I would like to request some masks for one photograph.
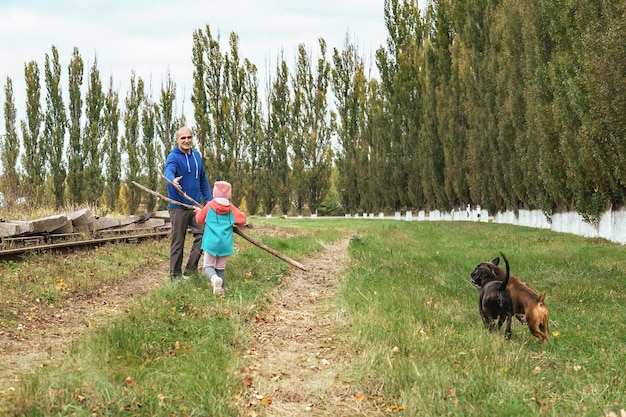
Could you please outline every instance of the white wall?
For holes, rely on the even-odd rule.
[[[603,238],[617,243],[626,244],[626,209],[606,211],[599,220],[597,227],[584,221],[581,215],[575,212],[553,214],[551,221],[539,210],[520,210],[517,215],[511,211],[495,213],[491,219],[486,211],[477,207],[468,211],[467,209],[454,211],[450,214],[446,214],[436,211],[430,212],[427,217],[431,220],[478,221],[484,222],[491,221],[499,223],[546,229],[558,232],[575,234],[581,236]],[[419,216],[420,221],[423,216]]]

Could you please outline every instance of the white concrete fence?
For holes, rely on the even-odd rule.
[[[479,206],[472,208],[468,205],[465,210],[454,210],[450,212],[441,212],[437,210],[428,212],[420,211],[415,215],[410,211],[406,211],[403,216],[401,212],[396,212],[393,218],[398,220],[415,221],[473,221],[501,223],[529,227],[547,229],[555,232],[568,233],[593,238],[601,238],[626,245],[626,209],[606,211],[599,220],[597,226],[585,222],[580,214],[572,212],[553,214],[551,221],[539,210],[519,210],[517,215],[511,211],[497,213],[492,216]],[[345,218],[386,218],[384,214],[380,212],[377,217],[372,213],[350,215],[346,213]]]

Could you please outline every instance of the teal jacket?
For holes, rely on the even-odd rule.
[[[233,225],[242,226],[246,223],[246,215],[226,199],[220,198],[214,198],[200,210],[196,212],[196,221],[200,224],[205,224],[204,233],[201,246],[202,250],[214,256],[228,256],[234,253],[233,234]]]

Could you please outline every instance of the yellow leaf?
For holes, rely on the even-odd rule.
[[[272,399],[268,397],[264,397],[261,399],[261,403],[262,402],[266,404],[272,404]]]
[[[390,406],[388,407],[388,411],[393,412],[398,412],[403,410],[404,409],[403,406],[399,405],[394,405],[396,406]]]
[[[364,398],[364,396],[359,394],[360,395],[354,395],[354,400],[358,402],[362,401]]]

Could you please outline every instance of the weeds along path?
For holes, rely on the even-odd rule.
[[[243,416],[279,416],[283,417],[308,415],[315,416],[362,416],[384,415],[383,407],[377,395],[366,395],[350,384],[344,371],[351,362],[354,352],[346,341],[349,323],[334,298],[341,284],[342,271],[348,264],[349,260],[346,249],[349,243],[348,237],[326,247],[316,256],[302,262],[308,271],[294,269],[276,290],[266,316],[258,317],[254,345],[249,349],[247,358],[249,365],[241,371],[247,390],[242,399]]]

